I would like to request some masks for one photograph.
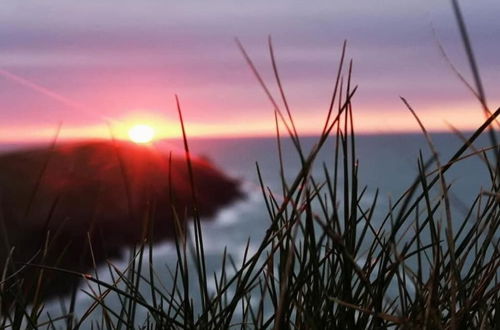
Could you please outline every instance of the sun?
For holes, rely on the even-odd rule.
[[[142,124],[137,124],[139,125],[135,125],[129,129],[128,134],[131,141],[142,144],[145,143],[149,143],[154,139],[155,135],[155,131],[151,126]]]

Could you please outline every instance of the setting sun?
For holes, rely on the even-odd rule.
[[[151,126],[140,124],[142,125],[136,125],[130,128],[129,132],[128,130],[129,137],[133,142],[138,143],[148,143],[152,141],[155,135],[155,131]]]

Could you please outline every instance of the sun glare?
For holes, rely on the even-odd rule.
[[[151,142],[154,138],[155,134],[155,130],[150,126],[141,124],[142,125],[136,125],[130,128],[129,132],[128,130],[129,137],[133,142],[138,143],[147,143]]]

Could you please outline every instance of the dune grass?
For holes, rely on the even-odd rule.
[[[94,302],[82,315],[74,315],[76,290],[63,308],[63,315],[53,318],[44,314],[44,302],[36,299],[32,305],[23,301],[23,292],[18,292],[19,298],[0,322],[1,328],[79,328],[126,329],[132,327],[151,329],[169,328],[200,329],[256,328],[261,329],[371,329],[392,328],[437,329],[494,329],[500,324],[500,284],[499,277],[500,251],[497,231],[500,224],[500,204],[498,146],[493,128],[500,110],[490,111],[483,93],[477,68],[461,15],[456,14],[479,92],[478,98],[487,116],[483,124],[468,136],[449,160],[441,158],[423,124],[407,100],[403,103],[415,117],[428,142],[432,157],[426,160],[421,152],[417,164],[419,172],[412,185],[382,213],[378,192],[366,207],[366,188],[358,179],[358,165],[352,99],[357,91],[351,80],[352,62],[346,64],[345,42],[322,132],[312,150],[303,150],[280,79],[271,40],[269,44],[270,57],[284,112],[240,43],[240,49],[275,110],[281,189],[278,194],[267,187],[257,166],[263,196],[270,222],[256,250],[252,252],[248,243],[241,263],[236,263],[226,250],[222,254],[220,271],[215,276],[215,283],[209,283],[203,241],[203,228],[195,206],[192,232],[177,216],[175,242],[177,261],[167,278],[158,276],[153,263],[153,248],[149,239],[133,249],[128,265],[124,270],[108,264],[111,281],[101,280],[98,274],[83,274],[42,265],[24,265],[39,273],[42,282],[44,271],[55,270],[83,278],[91,285],[82,289]],[[468,157],[480,157],[490,178],[490,184],[481,191],[465,213],[455,212],[450,196],[455,188],[445,179],[449,170]],[[286,179],[281,144],[283,127],[293,143],[302,166],[291,181]],[[15,273],[7,277],[7,264],[0,286],[0,298],[8,290],[16,290]],[[327,143],[335,144],[331,163],[316,164],[317,157]],[[483,134],[490,134],[490,146],[475,150],[474,142]],[[185,133],[180,102],[176,99],[189,167],[189,144]],[[147,310],[147,319],[136,319],[138,309]],[[112,295],[118,297],[119,305],[110,304],[106,298]],[[313,175],[312,168],[320,165],[324,175]],[[194,181],[190,166],[191,188]],[[197,281],[190,281],[193,273]]]

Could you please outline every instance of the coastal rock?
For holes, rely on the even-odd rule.
[[[46,265],[86,273],[93,267],[93,259],[99,265],[109,258],[119,256],[123,248],[148,240],[157,241],[173,238],[175,234],[175,216],[183,223],[192,216],[194,207],[202,218],[212,217],[218,209],[242,197],[238,181],[230,178],[203,159],[192,157],[195,190],[194,199],[185,155],[167,155],[151,147],[124,142],[95,141],[89,142],[61,144],[53,148],[42,148],[12,152],[0,156],[0,230],[0,266],[7,267],[7,277],[21,269],[18,274],[4,283],[3,305],[20,298],[13,297],[21,285],[25,294],[24,301],[32,301],[40,268],[25,265],[26,263]],[[68,294],[77,282],[77,278],[60,272],[44,270],[40,297]],[[12,262],[5,266],[11,252]]]

